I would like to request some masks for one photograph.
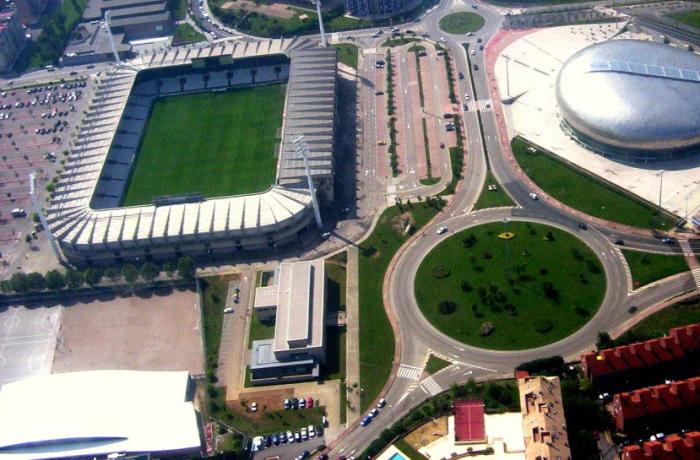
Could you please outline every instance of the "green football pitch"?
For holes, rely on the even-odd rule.
[[[201,193],[206,197],[226,196],[260,192],[270,187],[275,180],[277,159],[275,153],[277,130],[281,128],[286,84],[277,84],[222,92],[211,92],[167,97],[155,100],[123,202],[123,206],[150,204],[153,197],[194,193]]]

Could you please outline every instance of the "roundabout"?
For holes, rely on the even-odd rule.
[[[602,264],[592,251],[578,238],[567,231],[547,225],[506,220],[471,227],[456,233],[434,246],[421,262],[416,274],[414,285],[416,300],[423,315],[439,331],[460,342],[485,349],[518,350],[540,347],[563,339],[578,330],[595,315],[604,297],[606,282]]]
[[[464,34],[480,30],[485,25],[485,19],[480,15],[469,12],[455,12],[442,17],[439,22],[439,28],[446,33],[455,34]]]

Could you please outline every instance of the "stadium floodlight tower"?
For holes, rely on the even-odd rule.
[[[35,174],[31,173],[29,176],[30,194],[33,211],[38,215],[41,224],[46,234],[51,247],[58,261],[62,264],[63,260],[59,249],[56,242],[49,228],[48,223],[39,203],[35,186]]]
[[[321,8],[321,0],[315,0],[316,8],[319,24],[320,33],[321,37],[321,47],[326,47],[327,45],[322,17]]]
[[[321,229],[323,225],[321,218],[319,206],[316,195],[314,183],[311,174],[308,162],[309,147],[305,140],[303,134],[298,134],[293,137],[292,141],[295,147],[295,153],[297,158],[302,158],[304,163],[305,172],[307,177],[309,192],[311,196],[313,205],[316,223],[318,228]]]
[[[119,66],[121,62],[119,57],[111,30],[110,24],[111,18],[111,11],[107,10],[104,14],[104,18],[103,23],[104,29],[108,36],[113,54],[116,62],[116,65]]]

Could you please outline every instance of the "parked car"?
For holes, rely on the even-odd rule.
[[[437,229],[437,234],[440,235],[441,235],[447,232],[448,230],[448,229],[445,225],[441,226]]]
[[[256,402],[252,402],[250,406],[250,411],[253,412],[257,412],[258,408],[258,406]]]
[[[308,434],[310,438],[315,438],[316,436],[316,431],[314,426],[313,425],[309,425],[308,428]]]
[[[532,192],[530,194],[529,192],[529,197],[533,200],[537,201],[539,199],[537,194]]]
[[[302,409],[306,407],[306,401],[302,398],[301,397],[298,401],[298,405],[300,409]]]
[[[264,436],[264,444],[266,448],[270,447],[272,444],[272,440],[270,436],[266,436],[265,438]]]
[[[271,437],[271,440],[274,445],[278,445],[280,444],[280,440],[277,434],[273,434]]]
[[[638,307],[633,305],[634,306],[630,306],[627,311],[628,311],[628,313],[632,314],[638,311]]]
[[[228,307],[224,309],[224,313],[227,314],[234,313],[234,308],[232,307]]]
[[[294,433],[294,438],[295,442],[300,442],[302,441],[302,437],[298,430],[295,432]]]
[[[293,398],[292,401],[292,409],[298,409],[299,407],[299,399],[297,398]]]
[[[370,410],[369,415],[373,418],[379,415],[379,410],[375,407]]]
[[[308,440],[309,438],[309,436],[306,428],[304,427],[300,429],[301,437],[304,440]]]
[[[258,451],[264,449],[263,443],[264,441],[262,436],[257,436],[253,438],[252,443],[252,451]]]
[[[306,406],[309,408],[313,408],[314,406],[314,401],[313,397],[310,396],[306,398]]]
[[[25,217],[26,215],[26,211],[22,208],[14,208],[11,212],[12,217],[18,218],[19,217]]]
[[[286,433],[286,438],[289,443],[293,443],[295,440],[294,435],[289,429]]]
[[[614,239],[614,244],[619,245],[625,245],[624,240],[620,239],[616,239],[615,241]]]
[[[676,242],[677,241],[673,238],[669,237],[666,237],[662,239],[662,242],[666,244],[675,244]]]
[[[363,427],[371,423],[372,418],[368,416],[364,416],[359,424]]]
[[[382,408],[386,406],[386,400],[384,398],[380,398],[377,405],[380,408]]]
[[[285,399],[284,402],[284,408],[285,410],[289,410],[291,408],[292,404],[290,400],[289,399]]]

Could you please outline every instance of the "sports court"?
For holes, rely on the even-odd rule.
[[[203,374],[203,355],[200,334],[200,312],[195,291],[188,289],[162,288],[142,293],[126,293],[107,296],[96,299],[77,299],[75,303],[63,307],[58,345],[56,349],[52,373],[57,373],[101,369],[120,369],[162,371],[186,370],[195,375]]]
[[[15,307],[0,307],[0,385],[33,376],[50,373],[60,320],[60,307],[46,307],[27,308],[23,306]]]

